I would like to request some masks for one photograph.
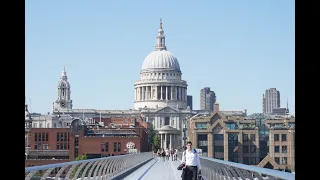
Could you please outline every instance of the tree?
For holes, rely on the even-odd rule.
[[[159,143],[160,145],[159,141],[160,143],[159,136],[155,135],[153,138],[153,143],[155,148],[158,149],[159,149]]]
[[[75,158],[75,162],[76,161],[86,160],[87,158],[86,154],[82,154],[84,155],[79,155],[79,156]],[[72,172],[71,177],[74,177],[77,171],[80,166],[80,164],[77,166],[76,167]],[[78,176],[78,177],[81,176],[86,166],[84,166],[80,172]]]

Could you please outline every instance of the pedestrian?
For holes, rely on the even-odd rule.
[[[163,159],[163,161],[165,161],[166,155],[165,151],[164,150],[163,148],[162,151],[161,155]]]
[[[182,175],[182,179],[185,180],[197,180],[198,174],[201,174],[201,166],[199,156],[196,150],[194,149],[192,149],[192,143],[193,142],[189,141],[187,143],[187,149],[183,152],[182,157],[182,163],[184,163],[184,165]],[[186,176],[183,176],[184,175]]]

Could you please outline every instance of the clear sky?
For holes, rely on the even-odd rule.
[[[166,37],[166,46],[178,59],[183,74],[182,78],[188,82],[188,94],[193,96],[193,103],[194,109],[200,109],[200,88],[209,87],[216,93],[221,110],[240,110],[247,109],[249,114],[262,111],[262,94],[269,88],[276,88],[280,91],[281,99],[281,106],[285,107],[288,97],[290,110],[294,115],[295,97],[295,6],[293,0],[269,0],[265,1],[249,0],[205,0],[192,2],[165,0],[160,1],[142,0],[134,1],[116,0],[56,0],[52,1],[36,0],[28,0],[26,4],[25,60],[26,64],[26,98],[31,100],[32,111],[41,113],[52,112],[52,104],[57,98],[57,84],[64,66],[66,66],[67,73],[71,87],[71,97],[73,101],[73,108],[108,109],[132,109],[134,100],[134,81],[139,79],[139,75],[143,61],[148,54],[154,50],[159,23],[159,19],[163,18],[163,27]]]

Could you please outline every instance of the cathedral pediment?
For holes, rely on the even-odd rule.
[[[157,114],[168,114],[175,113],[179,113],[179,111],[175,109],[171,108],[173,107],[168,106],[166,107],[165,107],[155,112]]]

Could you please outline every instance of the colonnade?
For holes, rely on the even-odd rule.
[[[179,136],[175,134],[169,133],[159,133],[160,139],[160,145],[161,149],[164,149],[168,148],[170,150],[174,149],[175,147],[176,149],[178,145],[179,147]]]
[[[136,101],[153,100],[174,100],[187,101],[187,89],[186,87],[176,86],[164,86],[158,85],[160,86],[144,86],[136,87],[135,90],[135,99]]]

